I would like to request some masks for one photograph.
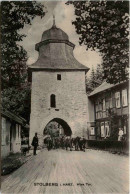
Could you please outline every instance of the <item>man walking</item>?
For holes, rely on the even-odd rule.
[[[36,151],[38,146],[38,140],[37,133],[35,133],[35,137],[34,135],[32,142],[32,146],[34,146],[33,156],[34,155],[36,155]]]

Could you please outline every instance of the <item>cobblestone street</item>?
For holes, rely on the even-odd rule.
[[[86,193],[128,193],[129,189],[128,188],[129,184],[128,177],[129,173],[128,168],[128,163],[129,161],[128,156],[114,155],[108,152],[103,151],[91,150],[86,150],[86,152],[76,151],[68,151],[60,149],[58,150],[52,150],[48,151],[44,149],[35,156],[34,156],[26,163],[2,182],[2,193],[35,193],[58,194],[66,193],[64,194],[81,193],[79,194]]]

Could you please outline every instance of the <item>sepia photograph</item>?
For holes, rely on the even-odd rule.
[[[96,194],[107,193],[116,193],[129,194],[129,37],[129,1],[118,0],[114,1],[104,0],[68,1],[64,0],[54,1],[41,1],[1,1],[1,194],[11,194],[83,194],[92,193]]]

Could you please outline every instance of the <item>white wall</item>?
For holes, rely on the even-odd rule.
[[[1,147],[1,157],[4,158],[10,154],[10,152],[16,153],[17,152],[21,152],[21,126],[19,124],[13,125],[12,132],[12,138],[10,143],[10,130],[11,124],[10,120],[4,117],[2,117],[2,133],[1,138],[2,136]],[[10,150],[10,145],[11,143],[12,150]],[[18,130],[19,132],[19,137],[18,134]],[[19,126],[19,130],[18,128]]]
[[[14,131],[15,135],[12,140],[13,148],[13,150],[11,150],[15,153],[22,151],[21,150],[21,126],[18,124],[16,124],[16,129]]]
[[[94,102],[88,98],[87,102],[88,112],[88,122],[94,122],[95,121],[95,117],[94,113],[95,115],[94,108]]]

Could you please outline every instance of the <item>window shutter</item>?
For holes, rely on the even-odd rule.
[[[127,96],[127,89],[123,89],[125,90],[122,90],[122,106],[127,106],[128,105]]]
[[[107,122],[106,120],[105,124],[105,128],[106,136],[109,137],[110,135],[110,134],[109,122]]]
[[[105,137],[105,136],[104,123],[103,121],[101,124],[101,137]]]

